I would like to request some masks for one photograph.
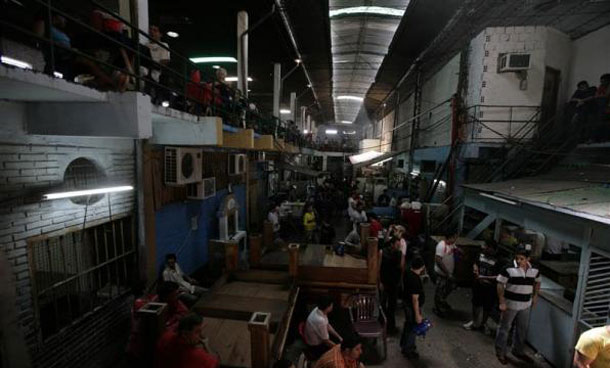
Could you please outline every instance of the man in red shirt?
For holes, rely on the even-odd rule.
[[[189,314],[181,319],[178,326],[177,331],[167,330],[162,336],[157,344],[156,361],[156,368],[215,368],[219,367],[219,359],[205,350],[202,346],[202,341],[203,317],[196,314]]]

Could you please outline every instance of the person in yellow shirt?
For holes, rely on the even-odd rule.
[[[605,368],[610,367],[610,325],[591,329],[581,334],[579,339],[575,348],[574,362],[574,366],[578,368]]]
[[[316,217],[315,213],[311,204],[306,206],[306,211],[303,217],[303,222],[306,238],[306,243],[308,244],[313,242],[313,238],[316,227]]]

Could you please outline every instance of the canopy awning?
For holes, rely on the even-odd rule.
[[[293,171],[304,175],[313,177],[317,177],[325,173],[324,171],[320,171],[312,169],[308,167],[304,166],[293,165],[285,162],[279,162],[278,166],[282,169],[287,170]]]

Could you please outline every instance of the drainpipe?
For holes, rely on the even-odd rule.
[[[281,0],[275,0],[275,4],[284,24],[290,40],[293,46],[297,59],[303,60],[303,59],[299,51],[299,48],[293,33],[291,25],[287,15],[281,3]],[[311,88],[312,92],[317,103],[319,106],[319,100],[308,71],[304,63],[305,62],[301,62],[303,70],[308,82],[312,86]]]

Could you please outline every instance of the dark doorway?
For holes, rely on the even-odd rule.
[[[557,111],[557,104],[559,87],[561,82],[561,74],[559,70],[550,67],[546,67],[544,80],[542,100],[541,103],[541,117],[540,121],[543,126],[551,127],[556,125],[557,121],[553,124],[544,124],[554,117]]]

